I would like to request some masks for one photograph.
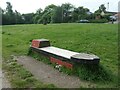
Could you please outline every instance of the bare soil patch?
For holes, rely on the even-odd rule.
[[[16,60],[17,60],[18,63],[23,65],[24,69],[25,68],[32,73],[35,77],[37,79],[47,84],[47,83],[49,84],[53,84],[58,87],[61,88],[79,88],[83,82],[81,82],[81,81],[78,77],[74,76],[70,76],[61,72],[60,72],[54,68],[49,65],[46,64],[40,61],[38,61],[32,58],[33,57],[25,56],[18,56],[13,58]],[[89,84],[84,82],[85,87],[87,84]]]

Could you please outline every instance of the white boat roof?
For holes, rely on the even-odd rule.
[[[80,54],[79,53],[67,50],[58,48],[57,47],[49,46],[51,47],[47,47],[39,48],[40,50],[50,53],[63,57],[70,59],[71,57],[72,56],[76,54]]]

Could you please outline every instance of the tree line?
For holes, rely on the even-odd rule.
[[[106,13],[106,6],[105,8],[104,4],[100,5],[98,10],[97,10],[93,13],[91,13],[89,9],[82,6],[77,7],[77,8],[73,6],[73,5],[69,3],[65,3],[60,6],[57,6],[53,4],[46,6],[44,10],[43,11],[40,7],[35,13],[30,13],[22,14],[17,11],[18,10],[13,11],[12,8],[12,6],[10,2],[6,2],[7,6],[5,10],[4,11],[1,7],[0,10],[0,15],[2,15],[2,24],[4,25],[21,24],[40,24],[57,23],[70,23],[79,22],[80,20],[84,20],[84,19],[88,20],[93,21],[97,19],[100,20],[98,19],[103,19],[107,21],[109,21],[109,18],[110,14],[101,15],[105,13]]]

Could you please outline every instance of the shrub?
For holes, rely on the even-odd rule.
[[[99,19],[95,20],[90,20],[90,23],[107,23],[109,21],[106,19]]]

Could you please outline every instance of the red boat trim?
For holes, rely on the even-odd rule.
[[[67,68],[72,69],[73,67],[73,65],[69,63],[63,61],[52,57],[50,57],[50,61],[53,63],[55,63],[66,67]]]

